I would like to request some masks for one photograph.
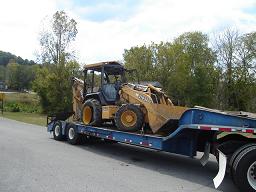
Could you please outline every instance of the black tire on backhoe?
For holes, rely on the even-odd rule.
[[[90,99],[86,101],[85,102],[82,109],[81,118],[82,122],[86,125],[100,126],[102,123],[102,107],[99,101],[95,99]]]
[[[137,131],[141,129],[144,123],[144,115],[140,107],[133,104],[126,104],[128,105],[124,105],[119,108],[115,115],[115,122],[118,129],[122,131],[133,132]]]

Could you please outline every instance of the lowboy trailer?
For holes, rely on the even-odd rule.
[[[242,115],[232,114],[205,108],[191,108],[183,113],[178,123],[177,127],[172,130],[168,136],[164,136],[148,134],[142,131],[135,133],[121,131],[108,127],[108,125],[100,127],[85,125],[80,122],[70,122],[66,119],[73,113],[60,114],[47,117],[47,128],[48,132],[53,132],[54,140],[62,140],[66,139],[70,144],[79,144],[82,140],[90,138],[100,138],[106,140],[144,147],[157,150],[193,157],[197,155],[197,152],[205,152],[200,160],[203,166],[207,163],[210,153],[217,157],[219,165],[219,172],[213,180],[214,186],[217,188],[224,179],[226,172],[231,176],[234,183],[240,191],[247,192],[256,191],[256,140],[254,136],[256,132],[256,119],[247,115]]]

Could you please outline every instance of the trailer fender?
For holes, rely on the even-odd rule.
[[[227,157],[219,150],[218,149],[219,156],[218,154],[219,158],[219,168],[218,173],[213,180],[213,181],[215,188],[218,188],[219,186],[222,182],[225,176],[226,170],[227,161]]]

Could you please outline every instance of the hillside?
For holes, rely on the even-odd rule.
[[[0,51],[0,66],[3,65],[1,66],[6,66],[10,61],[11,60],[15,61],[15,63],[22,64],[26,64],[31,65],[36,63],[32,60],[25,59],[21,58],[23,57],[17,56],[9,52]]]

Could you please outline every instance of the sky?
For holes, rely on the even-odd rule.
[[[122,60],[122,55],[125,49],[129,49],[133,46],[148,44],[152,42],[158,43],[161,41],[171,41],[183,33],[190,31],[201,31],[211,36],[228,28],[234,28],[238,30],[242,33],[246,33],[256,31],[256,0],[151,0],[66,0],[0,0],[0,50],[10,52],[23,58],[36,60],[36,56],[39,52],[40,48],[39,43],[39,35],[43,28],[44,21],[51,17],[57,10],[64,10],[69,16],[77,21],[78,34],[75,41],[72,45],[72,49],[76,51],[78,61],[83,64],[109,60]]]

